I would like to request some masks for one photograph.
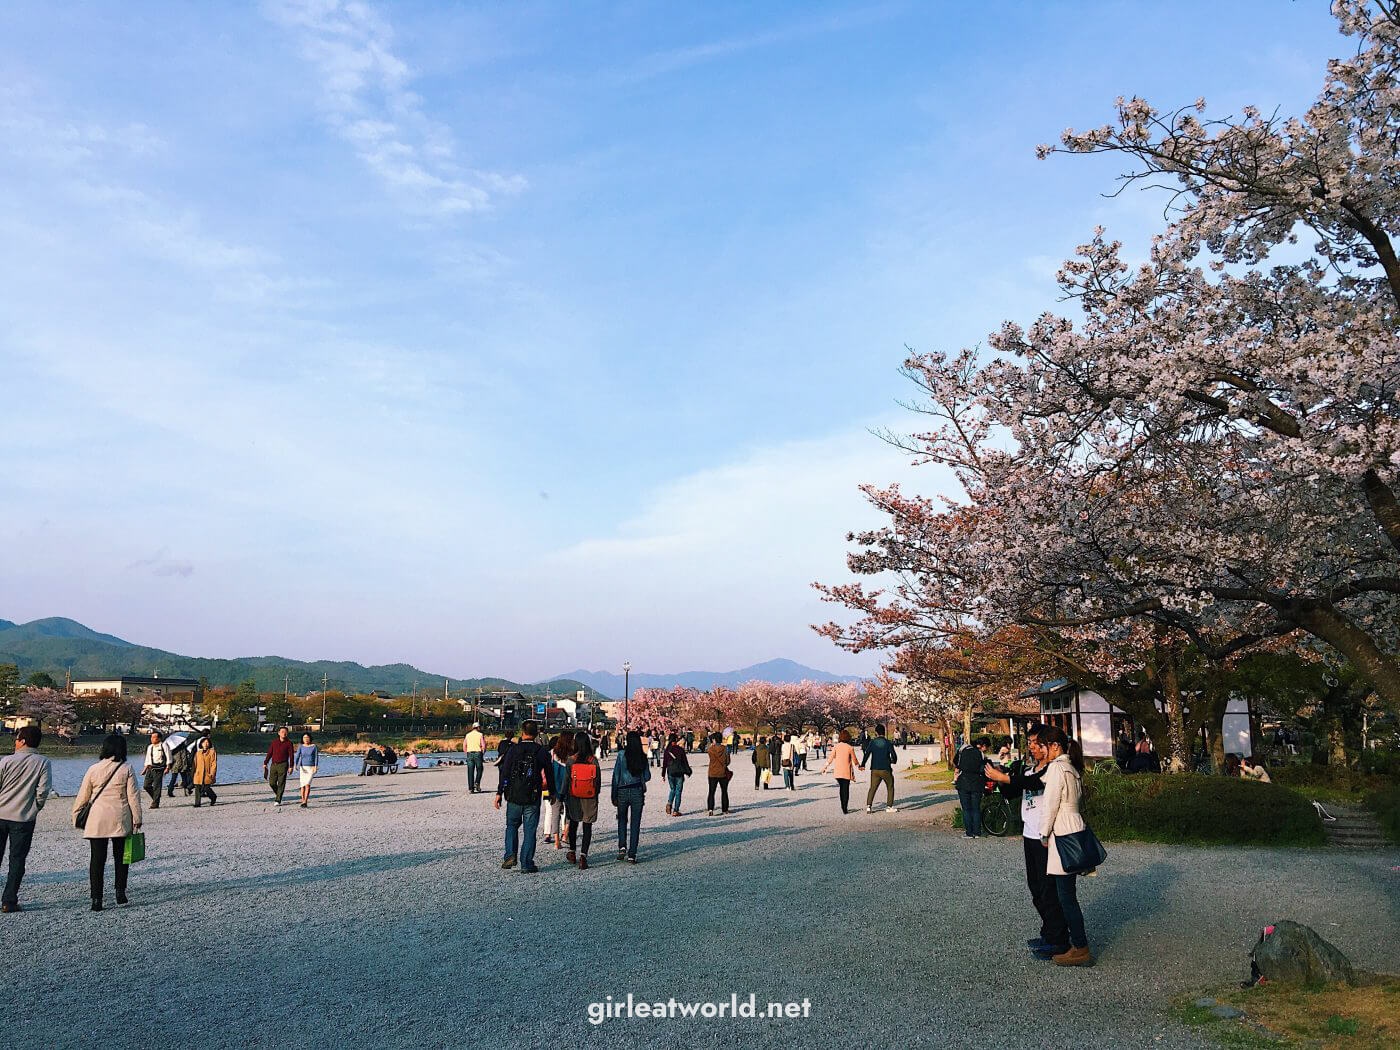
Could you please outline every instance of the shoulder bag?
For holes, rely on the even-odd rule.
[[[1068,875],[1085,874],[1093,871],[1106,860],[1107,852],[1092,830],[1086,825],[1084,830],[1065,835],[1055,835],[1054,839],[1063,871]]]
[[[92,795],[90,799],[79,808],[73,817],[74,827],[79,830],[84,830],[93,804],[105,789],[121,767],[122,763],[118,763],[104,781],[101,787]]]

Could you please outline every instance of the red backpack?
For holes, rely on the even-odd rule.
[[[575,763],[570,770],[570,779],[569,786],[570,794],[577,798],[586,799],[596,798],[598,794],[599,771],[596,763],[590,761]]]

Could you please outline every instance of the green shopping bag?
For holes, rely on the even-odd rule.
[[[136,831],[125,838],[123,856],[123,863],[130,865],[144,860],[146,852],[144,832]]]

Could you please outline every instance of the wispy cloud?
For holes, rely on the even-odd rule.
[[[151,556],[131,562],[127,567],[128,571],[146,572],[154,576],[187,578],[193,575],[195,566],[189,561],[170,557],[168,548],[163,547]]]
[[[643,59],[622,76],[623,81],[641,81],[750,51],[822,34],[838,32],[881,21],[894,15],[903,9],[903,4],[883,4],[853,11],[806,19],[770,30],[662,51]]]
[[[442,216],[473,212],[488,208],[495,198],[522,190],[524,177],[464,166],[449,128],[427,116],[422,98],[410,89],[412,70],[393,50],[393,26],[370,5],[359,0],[270,0],[263,6],[270,19],[296,33],[303,57],[315,67],[321,79],[325,117],[336,133],[349,144],[366,167],[400,199],[416,210]]]

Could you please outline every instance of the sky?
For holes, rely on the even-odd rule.
[[[847,581],[845,533],[879,523],[857,486],[897,481],[920,492],[956,494],[946,474],[910,464],[871,430],[916,426],[898,368],[907,351],[975,346],[1007,318],[1025,322],[1057,304],[1054,270],[1100,223],[1138,254],[1161,221],[1160,196],[1111,193],[1121,166],[1113,158],[1035,157],[1035,145],[1110,119],[1116,96],[1138,94],[1165,108],[1206,98],[1215,117],[1247,104],[1297,113],[1317,95],[1327,58],[1347,50],[1321,2],[1033,3],[392,3],[283,0],[244,4],[8,2],[0,19],[0,619],[70,616],[106,633],[189,655],[409,662],[434,673],[536,680],[573,669],[726,670],[781,656],[838,673],[871,673],[881,656],[843,653],[809,628],[836,615],[809,584]]]

